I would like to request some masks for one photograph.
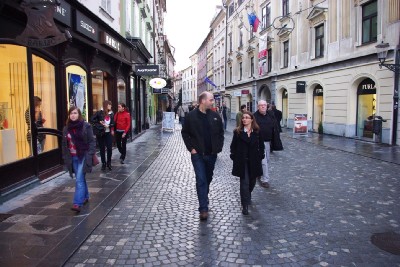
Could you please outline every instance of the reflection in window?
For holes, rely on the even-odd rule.
[[[99,110],[101,110],[103,103],[104,100],[107,100],[108,92],[107,82],[106,77],[106,73],[102,71],[98,70],[96,71],[92,71],[92,88],[93,108],[93,114]]]
[[[55,88],[55,76],[54,78],[55,69],[53,65],[38,56],[33,55],[32,59],[33,63],[34,96],[35,111],[34,120],[36,127],[41,128],[39,127],[57,129],[56,105],[53,104],[56,103]],[[56,136],[40,134],[37,135],[37,147],[38,153],[40,153],[58,148],[58,140]]]
[[[117,83],[118,89],[118,103],[122,103],[127,104],[126,101],[126,85],[123,79],[118,79]]]

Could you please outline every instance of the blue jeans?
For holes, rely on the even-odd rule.
[[[196,177],[196,188],[199,204],[199,212],[208,211],[208,199],[209,187],[213,177],[213,173],[217,156],[218,155],[202,155],[198,154],[191,154],[191,159],[195,173]]]
[[[223,124],[224,127],[225,132],[227,128],[227,118],[224,118],[224,126]]]
[[[72,159],[73,169],[75,174],[76,180],[76,185],[73,203],[74,204],[81,206],[83,205],[85,199],[89,199],[89,194],[87,185],[85,177],[85,173],[83,173],[83,169],[85,162],[85,158],[80,159],[76,156],[75,155]]]

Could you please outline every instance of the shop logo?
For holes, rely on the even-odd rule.
[[[25,29],[20,35],[16,37],[16,41],[21,44],[28,47],[45,47],[54,46],[67,40],[67,35],[70,36],[69,32],[63,33],[58,29],[53,19],[56,5],[60,5],[60,0],[24,0],[21,5],[27,17],[27,23]]]

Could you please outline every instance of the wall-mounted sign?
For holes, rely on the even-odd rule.
[[[245,95],[249,94],[249,90],[241,90],[241,94],[244,95]]]
[[[376,88],[375,83],[372,79],[368,78],[366,79],[364,79],[359,85],[357,89],[357,91],[358,95],[369,94],[376,94]]]
[[[170,89],[168,88],[161,88],[161,92],[162,94],[166,94],[169,93]]]
[[[102,30],[101,35],[100,43],[116,51],[116,52],[120,52],[121,50],[121,43],[119,42],[114,38],[107,33],[103,31]]]
[[[232,93],[234,94],[233,95],[236,97],[241,97],[242,95],[243,94],[239,91],[240,92],[236,91]]]
[[[313,96],[323,96],[323,88],[321,86],[317,86],[314,90],[313,92]]]
[[[150,80],[149,85],[153,88],[160,89],[165,87],[167,83],[166,80],[165,80],[161,78],[154,78]]]
[[[157,89],[158,88],[152,88],[153,95],[154,94],[161,94],[161,88]]]
[[[77,31],[92,40],[98,42],[99,37],[98,30],[98,25],[84,15],[78,11],[76,11],[75,26],[76,31]]]
[[[71,27],[71,6],[63,0],[61,0],[60,3],[60,5],[56,6],[55,7],[54,19],[66,25]]]
[[[159,75],[159,65],[135,65],[134,67],[134,71],[135,71],[137,75],[146,76],[152,76]]]
[[[296,81],[296,93],[305,93],[306,82],[304,81]]]
[[[27,17],[27,22],[24,31],[20,35],[16,37],[16,41],[21,44],[28,47],[35,47],[40,48],[45,47],[54,46],[67,40],[66,35],[59,30],[56,25],[54,21],[54,17],[55,9],[57,5],[57,1],[53,0],[39,0],[35,1],[22,1],[21,6],[25,13]]]

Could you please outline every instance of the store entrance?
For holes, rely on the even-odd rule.
[[[373,117],[376,113],[376,90],[375,83],[372,79],[368,78],[362,81],[359,85],[357,91],[357,124],[356,135],[361,138],[373,139]]]

